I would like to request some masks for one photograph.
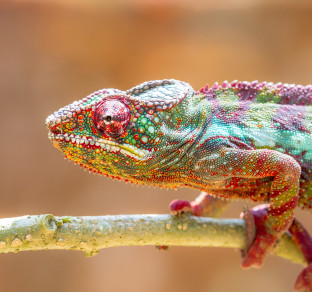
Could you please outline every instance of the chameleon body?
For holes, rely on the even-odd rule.
[[[264,216],[258,216],[261,220],[255,239],[243,260],[243,267],[261,266],[263,260],[276,241],[292,224],[294,217],[294,210],[297,206],[312,209],[312,86],[308,86],[252,82],[224,82],[220,85],[206,86],[197,92],[187,83],[175,80],[156,80],[141,84],[129,90],[105,89],[96,92],[59,110],[47,118],[46,124],[49,129],[49,137],[55,147],[63,151],[68,158],[93,172],[135,183],[174,188],[181,187],[191,187],[210,194],[202,195],[203,201],[214,201],[213,197],[231,200],[236,199],[249,199],[256,201],[269,203]],[[312,269],[310,265],[304,271],[299,284],[304,282],[304,287],[312,291]],[[181,201],[177,201],[170,207],[175,211],[187,206]],[[253,215],[264,213],[255,209]],[[197,209],[202,206],[198,202]]]

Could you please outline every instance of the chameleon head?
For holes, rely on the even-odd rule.
[[[169,131],[170,123],[174,124],[173,118],[177,115],[176,111],[186,97],[194,94],[193,89],[186,83],[174,80],[157,80],[143,83],[127,91],[122,91],[115,89],[106,89],[100,90],[55,112],[46,119],[46,125],[49,130],[49,137],[55,147],[65,153],[66,157],[72,160],[91,171],[132,182],[148,182],[150,176],[168,150],[167,145],[172,145],[171,138],[173,132]],[[176,148],[180,147],[176,142]]]

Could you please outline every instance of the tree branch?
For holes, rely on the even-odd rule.
[[[60,217],[51,215],[35,215],[0,219],[0,252],[5,253],[31,250],[60,249],[83,250],[88,257],[97,254],[100,249],[108,247],[125,246],[161,245],[170,246],[198,246],[229,247],[243,249],[245,245],[245,222],[240,219],[218,219],[188,216],[177,217],[169,215],[128,215],[106,216]],[[296,263],[306,265],[304,257],[288,234],[284,234],[272,253]]]

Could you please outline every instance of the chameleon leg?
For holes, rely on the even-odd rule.
[[[299,181],[301,170],[300,166],[292,157],[276,151],[264,149],[260,150],[244,150],[228,148],[221,148],[216,154],[211,154],[204,159],[201,159],[195,167],[196,170],[195,175],[201,176],[206,171],[206,176],[217,181],[227,181],[233,178],[238,178],[253,179],[269,177],[272,179],[268,195],[255,192],[244,198],[249,198],[256,201],[269,201],[270,206],[264,219],[263,228],[257,230],[257,234],[253,243],[243,260],[242,265],[246,268],[253,266],[260,267],[266,255],[274,245],[277,239],[288,229],[292,222],[294,217],[294,210],[298,203],[298,197]],[[219,194],[225,197],[233,198],[233,192],[237,186],[229,184],[215,191],[213,194],[217,195]],[[236,198],[240,198],[241,189],[237,189]]]
[[[312,239],[308,232],[296,218],[295,218],[290,226],[288,230],[296,244],[301,251],[307,261],[308,265],[299,275],[297,279],[294,287],[296,291],[303,292],[312,292]],[[264,220],[268,213],[269,208],[269,204],[262,204],[248,211],[248,213],[252,215],[252,219],[257,229],[261,229],[264,228]],[[248,216],[244,216],[247,225],[251,218]]]
[[[230,201],[228,200],[223,200],[219,198],[210,195],[205,192],[201,192],[200,194],[194,201],[190,202],[182,200],[175,200],[170,203],[169,207],[173,214],[178,215],[184,212],[188,212],[192,215],[197,216],[218,217],[222,214],[228,205]]]

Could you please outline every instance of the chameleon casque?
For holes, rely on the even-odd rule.
[[[177,200],[171,203],[171,209],[176,212],[187,210],[194,215],[201,215],[209,209],[217,207],[223,208],[231,199],[248,199],[267,203],[251,210],[257,229],[256,237],[243,259],[243,267],[260,266],[267,254],[281,235],[289,230],[309,264],[300,274],[295,285],[297,291],[312,291],[312,240],[304,228],[294,217],[294,211],[297,206],[312,209],[312,86],[293,85],[278,83],[256,82],[224,82],[219,86],[217,82],[211,87],[207,86],[195,92],[190,85],[184,82],[171,79],[145,82],[129,90],[103,89],[95,92],[90,95],[63,108],[49,116],[46,121],[51,142],[70,159],[93,172],[130,182],[171,188],[184,187],[194,188],[204,192],[193,202]]]

